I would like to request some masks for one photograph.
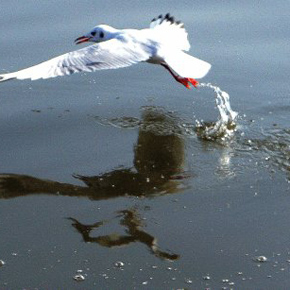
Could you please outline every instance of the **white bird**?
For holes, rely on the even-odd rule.
[[[107,25],[99,25],[95,27],[87,34],[76,39],[76,44],[87,42],[92,42],[97,43],[85,48],[64,54],[41,63],[19,71],[0,75],[0,82],[12,79],[31,79],[31,80],[52,78],[58,76],[69,75],[76,72],[91,72],[96,70],[109,69],[115,69],[132,65],[141,62],[146,62],[161,65],[168,70],[174,79],[190,89],[190,84],[196,87],[199,83],[195,80],[205,76],[211,68],[210,64],[197,58],[191,56],[183,51],[190,50],[190,45],[187,38],[187,33],[182,22],[176,20],[168,13],[163,17],[162,15],[152,20],[149,28],[139,30],[135,29],[116,29]]]

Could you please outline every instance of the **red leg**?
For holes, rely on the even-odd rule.
[[[174,73],[167,64],[163,63],[161,63],[162,66],[169,71],[169,72],[174,78],[177,81],[184,85],[186,88],[191,89],[190,84],[192,84],[196,89],[199,83],[195,79],[191,78],[186,78],[179,76],[175,74]]]

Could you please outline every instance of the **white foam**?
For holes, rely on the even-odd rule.
[[[219,138],[223,139],[233,135],[235,126],[235,122],[237,118],[238,114],[237,112],[231,109],[230,101],[230,97],[228,93],[222,90],[217,86],[215,86],[210,83],[199,83],[199,87],[203,87],[212,89],[215,93],[215,97],[216,105],[219,111],[220,116],[217,122],[212,125],[201,125],[200,122],[197,123],[199,127],[203,127],[202,133],[201,137],[208,139],[215,139]]]

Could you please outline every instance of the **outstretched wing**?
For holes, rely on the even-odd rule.
[[[115,69],[123,67],[126,67],[139,62],[148,60],[152,56],[152,52],[149,46],[136,42],[132,39],[118,38],[120,39],[112,39],[99,44],[95,44],[79,50],[67,53],[36,65],[16,72],[0,75],[0,82],[15,78],[18,79],[29,79],[33,80],[51,78],[59,76],[69,75],[78,72],[91,72],[96,70],[109,69]]]
[[[176,21],[174,17],[167,13],[164,17],[162,14],[152,20],[150,24],[150,28],[159,33],[159,40],[169,44],[173,47],[175,47],[181,50],[187,51],[190,49],[190,45],[188,39],[188,35],[184,27],[184,24],[180,21]]]

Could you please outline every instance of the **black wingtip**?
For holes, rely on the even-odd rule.
[[[174,17],[172,16],[168,18],[168,21],[171,22],[172,25],[175,21]]]
[[[156,22],[154,21],[160,20],[159,24],[162,24],[164,22],[170,22],[171,25],[177,25],[181,28],[184,28],[184,26],[183,22],[180,21],[175,19],[175,17],[170,15],[169,11],[168,13],[166,13],[163,17],[163,14],[161,14],[157,17],[155,18],[153,18],[151,22]]]

